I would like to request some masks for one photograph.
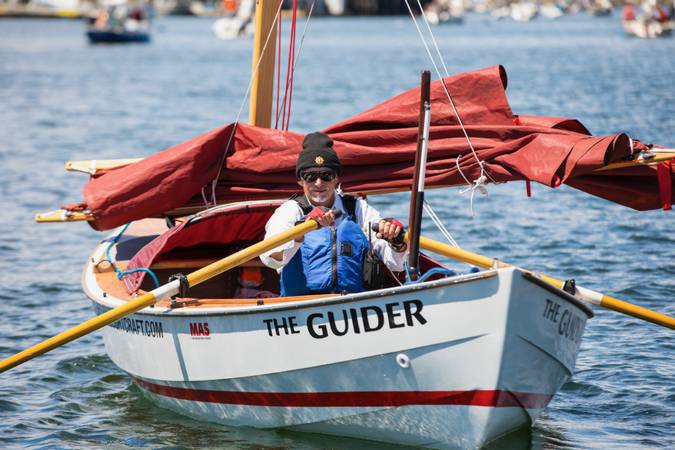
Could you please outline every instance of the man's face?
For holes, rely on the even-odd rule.
[[[301,174],[301,179],[297,182],[303,189],[304,193],[313,205],[318,206],[331,207],[334,201],[335,191],[338,181],[336,173],[329,169],[315,168],[305,170]]]

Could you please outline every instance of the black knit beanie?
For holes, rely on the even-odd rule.
[[[296,164],[296,177],[299,178],[302,171],[310,168],[327,168],[331,169],[340,175],[342,171],[342,167],[337,154],[333,148],[333,141],[329,136],[324,133],[318,132],[307,134],[304,140],[302,149],[298,156]]]

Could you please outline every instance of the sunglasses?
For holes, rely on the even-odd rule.
[[[335,172],[330,171],[328,172],[305,172],[300,175],[303,181],[310,183],[314,183],[319,177],[322,181],[327,182],[334,180],[337,176]]]

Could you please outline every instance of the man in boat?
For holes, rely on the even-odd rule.
[[[342,168],[331,138],[323,133],[317,132],[306,135],[296,163],[296,176],[304,194],[293,197],[278,208],[266,224],[266,238],[291,228],[299,222],[308,218],[314,218],[322,228],[307,234],[298,241],[292,241],[261,255],[262,263],[281,272],[281,296],[303,295],[319,293],[346,292],[360,292],[377,285],[379,263],[373,254],[392,271],[403,271],[408,246],[397,238],[402,232],[403,225],[394,219],[382,219],[379,212],[367,203],[365,199],[344,195],[337,189]],[[371,224],[379,224],[379,232],[373,238],[370,231]],[[342,214],[335,214],[336,209]]]

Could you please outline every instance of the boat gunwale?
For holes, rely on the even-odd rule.
[[[496,276],[500,270],[511,270],[521,273],[525,279],[543,288],[574,305],[590,318],[595,316],[591,308],[569,293],[543,280],[531,272],[512,266],[502,268],[494,268],[474,273],[464,274],[414,284],[395,286],[379,290],[348,294],[328,295],[324,297],[285,302],[231,306],[215,306],[199,309],[202,305],[181,304],[180,307],[160,307],[155,304],[132,313],[155,316],[169,315],[177,317],[233,315],[238,314],[255,314],[263,312],[292,310],[338,303],[348,303],[440,287],[463,283]],[[105,239],[101,241],[88,260],[82,273],[81,282],[85,294],[95,303],[105,307],[114,308],[130,302],[106,293],[97,282],[94,268],[96,263],[106,252],[105,247],[122,227],[118,227]],[[201,212],[188,219],[186,226],[200,221],[206,214],[240,208],[251,204],[255,206],[273,203],[269,200],[235,202],[227,205],[217,205]],[[89,287],[88,279],[91,275],[94,284],[103,295],[96,295]]]
[[[524,278],[540,286],[548,291],[561,297],[568,301],[585,313],[589,319],[595,317],[595,314],[591,308],[591,307],[585,304],[580,300],[568,292],[561,289],[543,280],[530,272],[521,271]]]
[[[176,317],[211,316],[253,314],[264,312],[292,310],[338,303],[348,303],[430,289],[495,277],[500,270],[511,270],[512,268],[492,269],[474,273],[454,276],[415,284],[396,286],[384,289],[343,295],[339,294],[318,298],[301,300],[294,302],[244,306],[230,306],[203,308],[200,312],[198,307],[188,305],[177,308],[150,306],[132,313],[155,316],[165,316],[170,315]],[[92,268],[92,257],[86,264],[82,276],[82,284],[85,294],[94,302],[103,306],[113,308],[127,304],[129,300],[123,300],[107,294],[105,299],[114,299],[114,303],[105,300],[91,291],[87,282],[87,275],[90,274],[95,278]],[[99,287],[101,292],[105,292]]]
[[[366,300],[442,287],[461,284],[497,276],[500,271],[509,271],[520,272],[524,278],[545,289],[576,306],[590,318],[594,316],[593,311],[579,300],[568,293],[521,269],[514,267],[508,267],[455,276],[408,285],[396,286],[384,289],[344,295],[340,294],[318,298],[301,300],[294,302],[244,306],[224,306],[201,308],[189,305],[182,305],[178,308],[150,306],[132,313],[153,316],[192,317],[238,315],[294,310],[310,307],[317,307],[334,304],[358,302]],[[105,300],[91,291],[87,282],[87,275],[95,276],[92,265],[93,258],[87,262],[82,275],[82,284],[85,294],[95,303],[112,309],[129,302],[107,294]]]

